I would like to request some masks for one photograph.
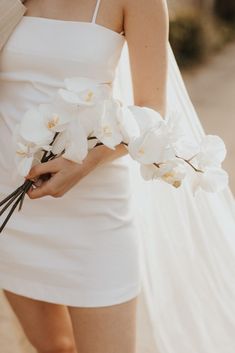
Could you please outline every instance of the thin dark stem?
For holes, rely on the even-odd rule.
[[[22,195],[20,195],[15,202],[10,210],[10,211],[4,221],[0,228],[0,233],[2,232],[10,218],[15,209],[21,200]]]
[[[43,155],[41,159],[41,163],[46,162],[48,157],[47,156],[48,151],[45,150]],[[49,145],[52,146],[55,141],[55,140],[59,133],[57,132],[56,132],[53,138],[53,139]],[[50,151],[49,157],[52,153]]]
[[[160,164],[154,163],[152,164],[154,165],[158,168],[160,168]]]
[[[24,184],[26,184],[24,190],[22,194],[22,197],[20,202],[18,211],[20,211],[22,209],[23,203],[25,196],[25,195],[33,184],[33,181],[29,180]]]
[[[104,144],[100,142],[99,142],[93,147],[96,147]]]
[[[13,206],[11,207],[10,211],[7,216],[0,228],[0,233],[2,232],[7,223],[14,211],[18,204],[19,204],[19,212],[22,208],[25,197],[25,195],[33,184],[34,184],[34,181],[30,180],[25,180],[25,182],[19,187],[4,199],[0,202],[0,207],[4,205],[5,205],[0,212],[0,216],[10,207],[13,202],[14,202]],[[43,155],[41,159],[41,163],[43,163],[55,158],[56,156],[50,151],[45,150]],[[55,134],[50,146],[53,145],[54,142],[56,138],[59,133],[55,133]],[[49,156],[48,153],[49,152]]]
[[[24,191],[23,187],[20,191],[19,189],[18,191],[6,204],[1,210],[0,212],[0,216],[7,210],[10,205],[14,202],[16,198],[24,192]]]
[[[128,146],[128,143],[126,143],[122,141],[120,144],[124,144],[122,145]]]
[[[16,195],[19,191],[20,189],[21,191],[24,184],[23,184],[19,187],[9,195],[0,202],[0,207],[2,206],[9,200]]]
[[[26,191],[23,191],[22,195],[20,196],[22,196],[21,199],[18,210],[19,211],[22,209],[23,203],[25,197]]]
[[[94,136],[90,136],[89,138],[88,136],[88,140],[91,140],[96,139],[98,138]]]

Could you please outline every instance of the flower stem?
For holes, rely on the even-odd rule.
[[[22,185],[19,187],[5,198],[0,202],[0,207],[2,206],[9,200],[17,194],[18,194],[19,191],[22,190],[22,186],[24,185]]]
[[[152,164],[154,165],[158,168],[160,168],[160,164],[154,163]]]
[[[25,184],[23,194],[22,192],[22,197],[20,202],[18,211],[20,211],[22,209],[23,203],[25,196],[25,195],[30,188],[33,184],[33,181],[29,180],[28,180],[23,184]]]
[[[23,188],[19,190],[18,191],[5,205],[1,210],[0,213],[0,217],[8,208],[15,200],[19,195],[21,195],[24,190],[23,189]]]
[[[176,158],[178,158],[185,161],[188,165],[189,165],[197,172],[203,173],[205,172],[201,170],[196,168],[195,165],[194,167],[192,163],[190,163],[190,160],[195,157],[192,157],[188,160],[183,158],[176,155]]]
[[[14,211],[17,206],[21,200],[22,196],[22,194],[20,194],[10,210],[10,211],[4,221],[0,228],[0,233],[2,232],[10,218]]]

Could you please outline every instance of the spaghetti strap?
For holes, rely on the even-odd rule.
[[[95,8],[92,19],[92,23],[96,23],[96,19],[99,8],[99,7],[101,0],[97,0]],[[125,32],[123,31],[118,34],[123,35],[124,35]]]
[[[92,23],[95,23],[99,7],[101,0],[97,0],[94,12],[92,19]]]

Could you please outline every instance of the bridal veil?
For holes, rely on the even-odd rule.
[[[139,167],[135,161],[130,158],[131,174],[133,189],[133,201],[136,212],[136,220],[139,232],[140,244],[140,257],[142,272],[142,290],[139,300],[137,315],[137,353],[234,353],[235,349],[235,208],[234,198],[229,187],[215,194],[208,193],[201,190],[194,197],[189,184],[186,179],[180,188],[176,189],[170,185],[157,180],[149,181],[143,180],[139,172]],[[199,142],[205,133],[186,89],[172,49],[168,42],[169,62],[167,84],[167,111],[177,110],[182,120],[184,132],[195,142]],[[133,104],[133,96],[128,49],[127,43],[125,43],[117,70],[114,86],[114,94],[126,104]]]

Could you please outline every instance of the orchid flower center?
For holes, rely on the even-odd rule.
[[[144,148],[142,146],[138,151],[138,153],[143,155],[145,152]]]
[[[85,99],[86,102],[92,101],[91,100],[94,94],[92,91],[89,91],[87,94],[86,98]]]
[[[173,186],[177,188],[181,186],[181,181],[180,180],[176,180],[175,182],[174,180]]]
[[[26,151],[18,150],[15,152],[22,157],[26,157],[28,155]]]
[[[20,156],[21,157],[28,157],[32,156],[32,153],[30,149],[30,146],[25,145],[21,144],[19,144],[19,148],[20,149],[16,150],[16,154]]]
[[[52,118],[47,122],[47,125],[48,129],[51,129],[58,125],[59,121],[59,116],[57,114],[53,114]]]
[[[170,178],[174,176],[174,173],[172,172],[168,172],[164,174],[163,177],[167,179],[168,178]]]

